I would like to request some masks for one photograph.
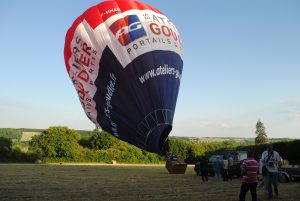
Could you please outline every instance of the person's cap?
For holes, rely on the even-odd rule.
[[[267,148],[273,148],[273,145],[271,144],[267,144]]]

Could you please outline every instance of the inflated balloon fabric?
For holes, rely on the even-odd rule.
[[[105,1],[90,8],[77,18],[68,31],[66,37],[64,53],[67,71],[75,87],[84,110],[89,119],[96,125],[116,137],[132,144],[145,150],[163,155],[168,150],[168,135],[172,128],[173,119],[182,72],[183,62],[182,58],[183,52],[180,36],[174,24],[161,12],[144,3],[128,0],[118,1]]]

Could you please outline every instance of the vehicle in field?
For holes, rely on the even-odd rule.
[[[217,158],[218,157],[222,160],[224,155],[228,160],[228,158],[230,154],[233,158],[232,176],[240,177],[241,175],[241,171],[240,166],[242,161],[246,159],[247,159],[247,151],[241,151],[229,150],[225,150],[227,151],[222,151],[216,152],[208,156],[208,173],[210,176],[214,176],[213,165],[214,162]]]
[[[300,178],[300,165],[290,165],[286,166],[283,166],[280,171],[279,178],[278,176],[279,181],[283,183],[292,181],[297,180],[299,180]]]

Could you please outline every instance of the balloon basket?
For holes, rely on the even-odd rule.
[[[184,161],[184,160],[180,158],[175,158],[177,159],[167,159],[166,164],[166,168],[170,174],[185,174],[186,168],[187,170],[187,165]]]

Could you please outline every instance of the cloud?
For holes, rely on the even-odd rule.
[[[300,118],[300,98],[294,98],[296,99],[286,101],[285,103],[284,101],[284,112],[287,116],[289,120],[299,120]]]
[[[184,117],[179,117],[177,120],[178,124],[179,123],[196,124],[198,128],[199,127],[212,127],[225,128],[232,129],[230,128],[244,127],[248,127],[249,125],[244,122],[243,122],[237,118],[232,117],[228,117],[224,116],[223,117],[219,115],[220,116],[214,116],[210,117],[208,116],[204,117],[198,116],[191,116],[186,118]]]
[[[294,107],[300,109],[300,97],[297,97],[297,98],[290,100],[289,100],[284,103],[290,107]]]
[[[289,119],[293,120],[298,119],[300,119],[300,111],[291,111],[289,115]]]
[[[177,136],[181,136],[204,137],[208,136],[213,137],[246,137],[251,138],[255,137],[255,124],[260,117],[262,121],[265,124],[268,137],[281,137],[300,138],[300,97],[299,97],[274,104],[260,110],[254,110],[250,112],[242,112],[239,114],[232,113],[228,114],[214,114],[210,113],[206,114],[200,113],[184,113],[174,117],[173,129],[170,135]]]
[[[182,116],[177,118],[176,117],[173,127],[172,135],[183,136],[208,136],[229,137],[227,136],[236,137],[240,137],[240,136],[244,137],[243,134],[248,133],[250,136],[253,132],[252,133],[253,128],[246,122],[241,121],[240,118],[236,118],[223,116],[224,117],[218,116],[212,117],[190,116],[189,117],[185,116]]]

